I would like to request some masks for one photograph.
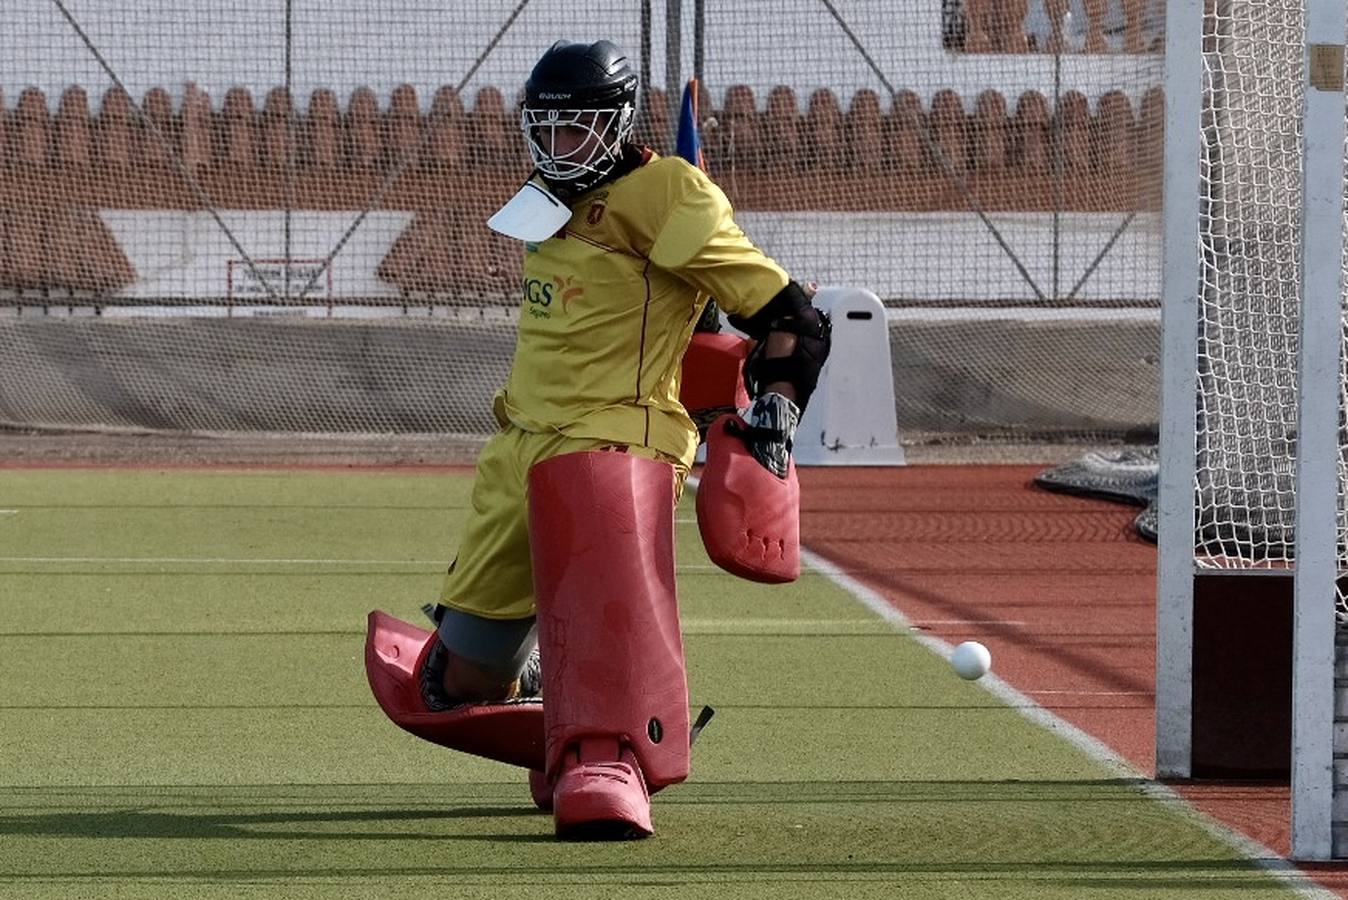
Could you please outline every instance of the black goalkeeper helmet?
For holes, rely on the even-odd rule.
[[[623,51],[606,39],[590,44],[557,42],[543,54],[526,81],[521,126],[534,164],[549,186],[572,197],[602,183],[622,158],[624,146],[631,140],[636,113],[638,78]],[[557,129],[567,126],[582,128],[587,136],[576,149],[559,154],[555,152]]]

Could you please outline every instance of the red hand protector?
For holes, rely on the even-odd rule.
[[[739,577],[762,583],[784,583],[796,580],[800,572],[799,537],[799,487],[793,461],[789,465],[787,479],[778,478],[752,457],[736,430],[746,426],[737,415],[723,415],[712,424],[708,434],[707,461],[697,491],[696,506],[699,529],[706,549],[714,564]]]

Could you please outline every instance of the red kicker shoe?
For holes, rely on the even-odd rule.
[[[563,840],[626,840],[643,838],[653,834],[648,790],[634,754],[612,737],[583,738],[569,750],[553,792],[556,835]]]

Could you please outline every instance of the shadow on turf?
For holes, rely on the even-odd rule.
[[[24,790],[17,798],[33,797],[32,807],[59,799],[64,808],[85,805],[105,807],[103,811],[68,811],[12,816],[0,809],[0,835],[98,837],[267,837],[278,832],[249,832],[248,826],[314,823],[403,822],[418,821],[533,817],[544,815],[531,805],[504,805],[499,796],[479,802],[459,800],[436,806],[405,805],[386,806],[378,799],[351,794],[337,801],[303,792],[271,796],[262,802],[291,807],[262,812],[232,812],[217,807],[230,805],[230,789],[218,786],[208,795],[183,789],[176,792],[155,791],[150,801],[142,788],[94,789],[92,794],[75,791]],[[1136,803],[1152,781],[1139,777],[1040,780],[1020,779],[967,780],[963,779],[852,780],[690,781],[661,797],[662,806],[740,805],[781,807],[868,803],[900,804],[965,803],[981,805],[1035,803]],[[155,807],[189,809],[194,806],[215,806],[210,812],[169,812]],[[339,806],[364,805],[364,809],[321,810],[328,803]],[[322,837],[361,837],[366,835],[333,833],[315,835]],[[254,786],[245,795],[250,803],[257,802]],[[508,796],[519,792],[513,785],[505,789]],[[380,833],[370,837],[396,836],[396,832]]]
[[[788,879],[792,883],[823,883],[835,889],[848,883],[893,883],[900,890],[904,879],[917,878],[924,882],[950,880],[959,883],[961,895],[980,881],[992,886],[1006,876],[1015,880],[1016,896],[1023,896],[1023,886],[1036,884],[1117,892],[1202,892],[1209,896],[1216,890],[1232,894],[1253,890],[1266,897],[1275,883],[1250,863],[1233,860],[1186,860],[1061,862],[1032,860],[997,862],[854,862],[786,863],[771,861],[705,865],[691,863],[547,865],[547,878],[525,867],[492,865],[306,867],[221,869],[205,868],[115,870],[87,876],[66,874],[61,877],[72,882],[102,883],[110,880],[165,881],[199,879],[214,882],[255,882],[321,879],[326,882],[345,879],[438,877],[456,879],[456,884],[539,885],[659,884],[709,884],[744,885],[747,881]],[[0,883],[48,879],[52,876],[0,872]],[[549,835],[548,844],[559,844]],[[821,896],[840,896],[834,891]]]
[[[1185,859],[1180,847],[1150,848],[1162,858],[1147,858],[1147,846],[1112,858],[1079,858],[1093,847],[1046,853],[1040,837],[1002,835],[972,857],[978,835],[955,834],[956,845],[938,840],[897,845],[877,859],[872,846],[863,859],[853,859],[851,845],[804,860],[793,839],[790,863],[779,838],[749,849],[737,860],[700,864],[685,857],[704,836],[683,827],[668,829],[647,845],[656,854],[648,857],[614,856],[607,865],[588,857],[537,856],[551,885],[616,879],[679,879],[715,885],[776,878],[823,883],[838,879],[901,884],[908,879],[994,882],[1003,879],[1084,890],[1127,890],[1153,894],[1199,890],[1233,896],[1270,890],[1270,878],[1247,859],[1216,858],[1204,849]],[[191,811],[193,806],[221,800],[189,791],[157,797],[162,807],[119,791],[87,796],[79,792],[59,792],[64,811],[0,816],[0,845],[10,838],[72,839],[198,840],[364,842],[382,857],[387,847],[447,841],[516,847],[529,858],[555,843],[549,818],[528,805],[493,802],[430,806],[411,798],[389,805],[368,792],[362,809],[360,794],[325,811],[316,797],[306,808],[304,792],[263,797],[252,787],[238,800],[262,805],[261,809]],[[722,804],[741,806],[748,815],[792,822],[778,812],[786,804],[808,807],[882,803],[899,807],[945,803],[984,810],[1003,804],[1138,802],[1146,781],[1132,777],[1051,781],[863,781],[693,782],[661,799],[667,807],[684,807],[683,822],[706,821],[711,809]],[[219,881],[307,878],[345,879],[433,876],[521,883],[539,877],[538,869],[492,865],[408,866],[406,859],[388,858],[385,866],[207,869],[180,868],[182,860],[172,853],[159,865],[133,864],[135,871],[112,867],[89,880],[202,878]],[[51,873],[16,871],[0,863],[0,884],[50,877]],[[96,798],[126,803],[120,808],[80,812],[69,807]]]
[[[856,780],[806,781],[698,781],[685,784],[660,802],[668,804],[743,804],[780,806],[829,805],[840,803],[888,803],[899,804],[968,803],[986,807],[992,804],[1059,803],[1137,803],[1152,782],[1142,777],[1116,777],[1093,779],[1034,780],[1023,779],[985,780],[957,780],[917,779],[897,781]]]
[[[140,810],[119,810],[103,812],[70,812],[23,816],[0,816],[0,835],[31,836],[61,836],[81,838],[143,838],[322,839],[349,840],[355,839],[442,840],[458,838],[476,840],[508,840],[534,837],[514,835],[451,835],[439,832],[419,834],[395,830],[368,832],[345,830],[321,831],[283,831],[251,830],[258,826],[315,823],[384,823],[395,826],[419,820],[452,820],[456,819],[537,816],[542,814],[532,806],[506,807],[481,806],[440,809],[377,809],[356,811],[180,814]]]
[[[793,882],[848,880],[901,883],[905,879],[956,879],[962,883],[1005,878],[1082,889],[1149,891],[1221,890],[1235,896],[1248,891],[1268,891],[1271,881],[1248,860],[1206,857],[1184,859],[1100,859],[1026,858],[1026,846],[994,846],[988,850],[1011,858],[974,860],[951,858],[952,848],[936,843],[914,853],[883,860],[839,858],[784,862],[776,845],[762,848],[764,858],[710,864],[654,858],[635,863],[629,854],[613,858],[612,864],[561,864],[550,856],[546,868],[551,884],[590,883],[595,879],[676,878],[704,883],[744,883],[746,879],[789,877]],[[0,816],[0,836],[87,839],[322,841],[466,841],[491,844],[548,845],[556,843],[544,815],[528,805],[497,805],[438,808],[407,806],[355,810],[171,813],[142,808]],[[738,784],[737,801],[711,799],[702,792],[722,792],[731,785],[707,784],[674,793],[669,799],[680,804],[735,802],[753,806],[786,789],[801,804],[870,801],[929,803],[939,798],[950,801],[952,787],[959,802],[1023,802],[1041,794],[1096,801],[1118,799],[1119,788],[1137,785],[1133,778],[1059,782],[799,782]],[[113,869],[89,876],[89,880],[202,878],[218,881],[308,878],[345,879],[433,876],[502,881],[537,878],[538,871],[498,865],[406,866],[389,861],[389,866],[209,869],[160,865],[142,870]],[[434,823],[524,817],[540,820],[537,833],[454,833]],[[659,836],[650,846],[679,854],[681,828]],[[8,871],[0,864],[0,883],[50,877],[50,873]],[[319,831],[305,826],[332,826]]]
[[[259,838],[485,840],[516,842],[551,840],[550,834],[454,835],[438,830],[410,834],[396,829],[409,823],[477,819],[534,817],[544,815],[531,805],[466,804],[437,807],[379,807],[354,810],[279,810],[263,812],[167,812],[139,803],[105,811],[68,811],[26,815],[0,815],[0,836],[64,836],[80,838]],[[1114,778],[1040,781],[1036,780],[774,781],[690,782],[661,800],[668,806],[711,806],[740,805],[770,807],[848,804],[898,804],[967,803],[987,807],[994,804],[1052,803],[1134,803],[1144,791],[1145,778]],[[266,830],[266,826],[301,826],[306,823],[327,824],[381,823],[391,827],[384,831],[355,831],[336,829],[320,831]],[[167,805],[179,806],[190,797],[160,798]]]

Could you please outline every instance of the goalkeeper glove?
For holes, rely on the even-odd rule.
[[[747,427],[741,430],[741,436],[745,441],[751,455],[761,464],[779,478],[786,480],[795,433],[802,412],[791,400],[775,392],[768,392],[757,398],[745,416]]]

